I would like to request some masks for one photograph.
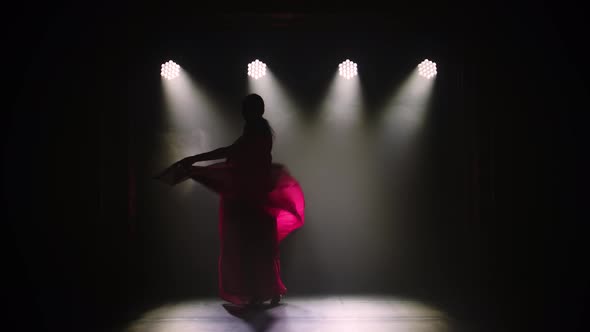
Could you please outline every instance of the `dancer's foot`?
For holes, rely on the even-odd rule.
[[[253,298],[248,301],[248,305],[251,306],[261,305],[263,302],[263,301],[256,297]]]
[[[271,305],[275,305],[279,304],[279,303],[281,299],[281,295],[277,295],[272,298],[270,303]]]

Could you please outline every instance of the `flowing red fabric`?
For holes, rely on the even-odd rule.
[[[291,176],[284,165],[269,162],[269,158],[255,158],[256,154],[246,147],[242,140],[242,149],[226,161],[206,166],[192,166],[188,169],[173,165],[159,178],[173,185],[190,178],[202,184],[220,195],[219,231],[221,248],[218,265],[219,284],[219,294],[223,299],[236,304],[242,304],[254,301],[264,301],[286,293],[286,288],[280,277],[279,243],[295,230],[303,226],[305,202],[302,190],[296,179]],[[251,159],[247,162],[243,162],[247,156]]]

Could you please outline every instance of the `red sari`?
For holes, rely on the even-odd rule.
[[[219,294],[221,298],[235,304],[242,304],[254,301],[264,301],[286,293],[286,288],[281,279],[280,274],[279,244],[288,234],[302,226],[304,222],[304,195],[298,183],[281,164],[272,163],[271,158],[272,137],[245,132],[232,146],[232,153],[226,161],[203,167],[199,166],[191,166],[189,170],[178,168],[169,174],[170,183],[175,184],[191,178],[220,194],[220,206],[219,229],[221,249],[218,264]]]

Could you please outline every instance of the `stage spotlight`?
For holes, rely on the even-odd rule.
[[[357,64],[347,59],[347,60],[339,64],[339,74],[344,77],[344,78],[349,79],[357,75]]]
[[[437,73],[436,67],[436,63],[433,62],[427,59],[426,59],[418,65],[418,71],[420,75],[428,79],[434,77]]]
[[[179,76],[180,68],[180,66],[171,60],[161,65],[161,76],[169,80],[170,80]]]
[[[265,64],[257,59],[249,64],[248,65],[248,75],[254,78],[254,79],[258,79],[266,74],[266,64]]]

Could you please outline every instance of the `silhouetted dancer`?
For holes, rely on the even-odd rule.
[[[169,167],[154,178],[173,186],[190,178],[220,194],[220,205],[219,230],[221,242],[220,255],[218,263],[218,283],[220,297],[234,304],[259,304],[270,299],[272,304],[277,304],[286,292],[286,288],[280,277],[279,244],[288,234],[302,226],[304,222],[304,195],[298,183],[281,164],[272,163],[271,151],[273,142],[273,132],[267,120],[263,118],[264,108],[264,101],[258,94],[252,94],[245,97],[242,103],[242,114],[245,121],[243,133],[232,145],[182,159]],[[217,159],[227,159],[223,162],[207,166],[192,166],[197,162]]]

